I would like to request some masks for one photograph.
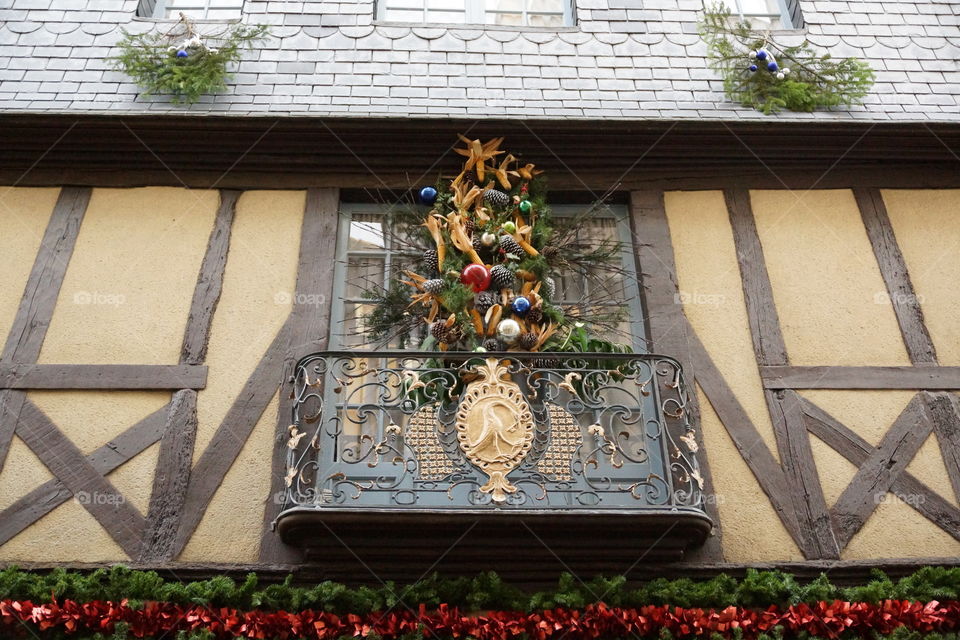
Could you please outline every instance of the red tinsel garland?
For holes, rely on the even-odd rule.
[[[918,632],[943,632],[960,630],[960,602],[928,603],[888,600],[880,603],[820,602],[814,605],[801,604],[784,609],[774,606],[761,611],[730,606],[721,610],[649,605],[638,609],[612,608],[600,603],[581,610],[559,609],[530,613],[496,611],[480,615],[467,615],[445,605],[429,613],[422,604],[419,611],[337,615],[309,610],[300,613],[252,611],[152,602],[139,609],[130,608],[126,601],[77,603],[69,600],[40,604],[24,601],[0,600],[0,629],[24,632],[24,622],[40,630],[60,630],[68,633],[89,632],[112,632],[117,621],[129,624],[131,636],[142,637],[173,631],[211,630],[218,638],[288,639],[305,638],[335,640],[342,636],[364,637],[373,632],[387,640],[414,633],[429,637],[475,638],[479,640],[509,640],[525,635],[534,640],[592,640],[597,638],[642,637],[655,635],[665,628],[676,637],[708,636],[714,632],[729,637],[738,627],[748,639],[781,625],[787,637],[803,632],[832,639],[848,633],[866,636],[870,631],[885,635],[902,626]]]

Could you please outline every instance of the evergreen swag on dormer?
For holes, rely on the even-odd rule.
[[[819,55],[806,39],[798,46],[785,46],[778,43],[769,32],[761,33],[753,30],[749,21],[733,22],[729,9],[721,4],[713,4],[706,12],[699,26],[700,34],[708,46],[709,66],[721,72],[725,92],[728,98],[769,115],[784,109],[799,112],[810,112],[816,109],[860,104],[874,83],[874,73],[866,63],[856,58],[834,60],[829,53]]]
[[[115,68],[131,76],[144,90],[143,95],[168,94],[174,103],[194,103],[203,95],[217,92],[226,88],[226,82],[230,77],[227,66],[239,61],[242,51],[267,34],[267,27],[260,25],[231,24],[214,33],[201,34],[191,20],[181,13],[179,20],[172,29],[162,33],[134,34],[124,31],[124,38],[117,44],[121,52],[112,59]]]

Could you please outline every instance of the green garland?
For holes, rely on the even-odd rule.
[[[120,52],[113,60],[114,68],[123,71],[133,78],[144,90],[144,95],[170,94],[174,103],[193,103],[203,95],[225,90],[229,76],[227,65],[238,62],[243,48],[264,37],[267,33],[266,26],[232,25],[215,35],[199,36],[190,20],[181,15],[181,20],[174,29],[165,33],[134,34],[124,31],[124,37],[118,44]],[[215,41],[218,47],[209,46],[205,40]]]
[[[887,599],[930,601],[960,600],[960,567],[926,567],[896,581],[879,572],[866,584],[849,587],[834,586],[825,575],[807,583],[785,572],[748,570],[741,580],[722,574],[704,581],[660,578],[638,586],[628,585],[625,577],[595,578],[584,584],[569,574],[562,574],[555,589],[530,594],[502,581],[495,573],[485,573],[473,578],[444,578],[434,575],[407,587],[389,582],[379,587],[350,587],[329,581],[310,586],[297,586],[290,575],[281,583],[262,586],[253,572],[240,582],[222,576],[195,582],[168,581],[153,571],[136,571],[120,566],[85,573],[58,569],[46,574],[11,568],[0,571],[0,598],[47,602],[51,596],[83,602],[101,600],[141,602],[152,601],[253,609],[298,611],[308,609],[359,614],[390,609],[395,606],[423,604],[429,609],[444,603],[473,611],[489,610],[534,611],[557,607],[580,608],[596,602],[600,593],[605,604],[616,607],[636,607],[666,604],[683,607],[720,608],[730,606],[753,607],[782,606],[838,600],[875,603]]]
[[[809,112],[819,108],[857,105],[866,96],[874,81],[874,73],[866,63],[854,58],[835,60],[828,54],[817,54],[807,40],[797,46],[781,46],[769,35],[755,32],[748,21],[733,23],[729,9],[721,4],[715,4],[707,10],[700,24],[700,33],[707,45],[710,67],[721,72],[725,92],[729,99],[770,115],[784,109],[800,112]],[[756,60],[750,57],[762,51],[764,59]],[[772,61],[774,65],[771,71],[766,68]]]

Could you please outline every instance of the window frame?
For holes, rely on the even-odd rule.
[[[772,30],[793,30],[800,27],[795,26],[791,4],[792,0],[775,0],[780,11],[779,15],[770,13],[745,13],[742,9],[742,0],[723,0],[724,4],[730,9],[732,15],[737,17],[741,20],[750,20],[754,18],[762,18],[775,19],[779,20],[779,27]]]
[[[464,0],[464,23],[439,22],[428,20],[428,11],[427,4],[430,0],[422,0],[422,9],[409,9],[410,12],[418,11],[422,14],[419,21],[398,20],[387,18],[388,0],[376,0],[375,16],[377,21],[393,24],[409,24],[437,26],[499,28],[516,29],[541,29],[545,30],[566,29],[575,27],[575,13],[573,5],[574,0],[562,0],[562,25],[553,26],[529,25],[528,16],[545,15],[560,15],[554,12],[527,11],[527,7],[530,0],[523,0],[523,8],[521,12],[514,12],[498,11],[489,13],[499,14],[522,15],[522,25],[503,25],[485,21],[486,11],[485,4],[486,0]]]
[[[350,228],[354,216],[360,214],[385,215],[389,210],[389,204],[341,202],[339,207],[337,236],[328,343],[331,350],[376,351],[365,347],[360,349],[344,344],[345,310],[347,304],[354,303],[354,299],[347,299],[346,294],[349,260],[353,256],[384,256],[384,283],[389,279],[392,269],[390,250],[349,250]],[[631,337],[630,347],[637,353],[649,353],[643,310],[643,303],[629,211],[626,205],[605,205],[604,210],[611,214],[605,216],[615,220],[623,274],[623,284],[629,307],[626,323]],[[583,211],[588,205],[561,205],[550,205],[551,216],[568,217]]]
[[[193,6],[185,8],[181,7],[173,7],[171,10],[185,13],[190,19],[198,21],[224,21],[237,20],[242,17],[243,5],[243,0],[235,0],[237,7],[218,8],[220,7],[211,7],[212,0],[191,0],[197,5],[203,6]],[[142,16],[160,20],[170,20],[175,18],[167,15],[168,7],[167,8],[168,0],[155,0],[149,15]],[[210,18],[208,13],[212,10],[219,11],[236,11],[236,16]],[[202,10],[202,15],[193,15],[189,12],[198,10]]]

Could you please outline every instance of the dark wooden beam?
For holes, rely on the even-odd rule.
[[[749,417],[695,333],[690,329],[687,334],[697,383],[703,391],[744,461],[750,469],[762,490],[767,496],[775,512],[792,538],[800,548],[802,538],[795,512],[790,501],[790,493],[784,473]]]
[[[294,562],[302,557],[302,550],[283,544],[272,524],[280,512],[281,505],[277,498],[284,492],[288,448],[284,446],[291,418],[293,402],[289,381],[296,362],[302,356],[321,350],[327,346],[330,332],[330,313],[333,290],[339,211],[339,191],[335,189],[310,189],[307,193],[300,239],[298,267],[293,307],[289,321],[289,348],[283,367],[284,374],[278,406],[278,416],[271,461],[271,490],[265,501],[260,550],[261,562]]]
[[[840,548],[835,538],[808,436],[799,409],[796,393],[765,390],[764,393],[777,443],[781,465],[784,471],[801,533],[801,550],[807,558],[839,559]],[[747,188],[726,189],[724,194],[735,243],[747,314],[756,359],[758,366],[787,365],[788,358],[771,286]]]
[[[839,545],[844,548],[863,526],[885,496],[894,482],[912,460],[930,433],[931,426],[922,397],[918,394],[911,401],[886,433],[878,446],[860,466],[856,474],[831,509],[831,516]]]
[[[230,245],[230,238],[237,200],[240,196],[240,191],[220,190],[220,204],[208,242],[206,251],[195,288],[181,351],[180,363],[194,365],[205,362],[212,319],[221,295],[224,272]]]
[[[895,479],[889,488],[891,492],[954,538],[960,541],[960,509],[953,505],[908,472],[903,471]],[[875,450],[875,447],[807,399],[801,398],[802,407],[806,425],[810,433],[819,438],[858,468],[868,460]]]
[[[915,367],[907,366],[866,366],[858,367],[836,366],[764,366],[759,369],[765,389],[873,389],[904,390],[960,390],[960,367],[926,366]]]
[[[0,364],[36,362],[49,326],[62,284],[91,194],[91,188],[63,187],[48,223],[30,274],[26,283],[19,307],[0,357]],[[16,425],[27,395],[23,391],[3,390],[0,394],[0,471],[3,468]]]
[[[168,406],[166,405],[138,422],[119,435],[88,455],[86,459],[97,473],[106,476],[155,443],[161,438],[165,425],[165,419],[168,413]],[[0,513],[0,546],[5,543],[73,496],[72,492],[59,479],[55,478],[50,480],[23,496]]]
[[[197,428],[197,392],[191,389],[177,391],[172,397],[162,437],[142,544],[138,559],[143,562],[171,560],[189,480]]]
[[[937,361],[936,350],[926,326],[922,309],[914,290],[904,258],[896,240],[880,188],[857,188],[853,190],[865,228],[875,255],[893,307],[909,357],[914,365],[935,365]]]
[[[165,561],[173,559],[193,461],[197,422],[197,395],[194,390],[181,389],[173,395],[160,448],[154,479],[140,561]],[[236,207],[241,192],[220,190],[220,202],[196,284],[182,343],[180,365],[197,365],[205,361],[213,317],[220,298]]]
[[[278,388],[280,381],[285,346],[289,344],[289,329],[286,323],[281,328],[240,391],[191,473],[182,512],[180,526],[172,552],[174,558],[180,554],[200,522],[210,502]]]
[[[925,391],[921,394],[924,398],[941,451],[945,467],[956,498],[960,501],[960,401],[954,393],[940,392],[933,393]]]
[[[155,390],[188,388],[201,390],[206,385],[207,367],[198,365],[114,365],[48,364],[0,364],[0,388],[13,389],[45,389],[64,390],[87,389],[124,390]]]
[[[695,437],[700,453],[697,457],[704,483],[704,491],[708,498],[705,510],[714,523],[712,534],[701,548],[690,553],[693,561],[723,561],[722,528],[717,500],[709,499],[716,494],[707,453],[704,446],[698,394],[695,381],[696,375],[686,334],[690,328],[679,300],[674,251],[665,209],[663,192],[657,190],[631,191],[630,198],[630,210],[636,261],[636,270],[639,275],[646,339],[651,351],[672,356],[680,362],[689,388],[687,411],[692,425],[696,428]]]
[[[58,478],[74,497],[99,523],[130,558],[137,558],[145,521],[137,509],[101,474],[94,467],[71,440],[64,435],[34,404],[27,399],[22,410],[16,433],[50,471]]]

